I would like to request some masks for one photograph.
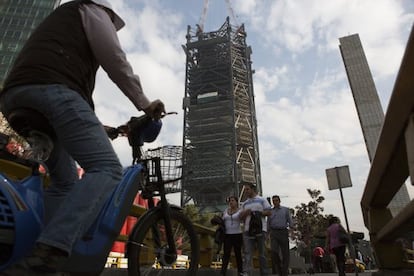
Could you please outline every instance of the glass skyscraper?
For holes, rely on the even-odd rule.
[[[0,88],[16,56],[32,32],[41,21],[55,8],[59,5],[60,0],[1,0],[0,3]]]

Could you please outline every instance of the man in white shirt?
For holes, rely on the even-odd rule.
[[[270,211],[271,207],[268,201],[264,198],[258,195],[256,189],[256,185],[251,183],[247,183],[243,186],[247,199],[242,204],[242,208],[241,219],[244,220],[244,231],[243,235],[244,239],[245,255],[245,272],[252,276],[252,255],[257,244],[258,254],[259,252],[260,275],[269,275],[267,267],[267,262],[265,252],[265,232],[267,231],[266,216],[270,215]],[[262,231],[256,234],[252,234],[250,230],[250,222],[252,218],[252,215],[260,216],[262,227]]]

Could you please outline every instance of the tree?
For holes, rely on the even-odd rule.
[[[309,254],[312,247],[316,245],[312,243],[320,243],[324,240],[329,218],[333,216],[332,214],[326,215],[323,214],[324,208],[320,205],[325,199],[321,194],[320,190],[307,189],[308,194],[309,194],[312,200],[307,203],[302,203],[296,206],[294,212],[293,218],[296,223],[296,228],[293,232],[292,239],[296,244],[298,248],[302,248],[306,251],[305,256]]]
[[[10,126],[7,121],[4,117],[2,113],[0,113],[0,133],[2,133],[8,135],[11,139],[16,141],[18,143],[26,147],[28,146],[26,140],[22,137],[17,134]]]
[[[194,223],[197,223],[207,227],[212,227],[212,225],[210,222],[211,218],[215,215],[212,213],[202,213],[200,212],[198,207],[197,207],[193,204],[188,204],[183,207],[183,211],[186,216]]]

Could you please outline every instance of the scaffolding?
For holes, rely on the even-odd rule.
[[[243,183],[255,183],[261,193],[261,183],[256,120],[250,56],[252,52],[250,46],[246,46],[246,34],[243,26],[232,26],[228,16],[226,22],[216,31],[204,33],[199,26],[194,32],[189,25],[186,38],[188,43],[183,48],[186,55],[186,68],[185,95],[183,101],[184,116],[183,139],[183,171],[181,205],[192,202],[204,212],[212,212],[225,209],[225,198],[229,195],[241,195]]]

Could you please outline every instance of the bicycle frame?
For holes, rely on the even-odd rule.
[[[6,251],[12,250],[11,256],[7,259],[5,256],[1,255],[0,271],[16,261],[23,257],[25,253],[33,247],[35,240],[40,233],[43,227],[42,223],[44,214],[43,203],[43,184],[41,176],[33,171],[31,176],[22,180],[14,180],[0,172],[0,217],[3,217],[0,221],[0,239],[2,255]],[[9,161],[2,160],[2,162],[6,162],[9,167],[11,165]]]
[[[102,209],[99,215],[82,239],[77,242],[72,251],[71,257],[63,266],[59,271],[70,272],[91,272],[100,271],[104,266],[107,260],[107,257],[122,227],[140,187],[140,179],[143,172],[143,168],[142,164],[137,164],[129,167],[124,171],[123,178],[110,198]]]
[[[139,184],[144,179],[142,175],[148,173],[144,162],[138,162],[134,160],[134,164],[124,170],[123,177],[89,229],[74,246],[70,258],[58,270],[64,272],[73,272],[98,273],[103,269],[112,245],[119,233],[140,188],[145,188]],[[12,247],[11,256],[3,263],[0,257],[0,272],[30,252],[43,227],[43,185],[41,177],[36,169],[32,169],[32,175],[22,180],[13,180],[0,172],[0,214],[7,213],[11,223],[0,220],[0,233],[9,233],[8,229],[14,229],[14,236],[10,236],[7,246]],[[130,144],[136,154],[136,149],[146,142],[152,142],[157,136],[161,128],[161,121],[151,121],[142,116],[133,121],[136,125],[142,123],[139,129],[143,133],[139,135],[135,134],[134,141],[138,141],[139,145]],[[157,175],[160,182],[157,186],[161,197],[160,205],[165,215],[170,249],[175,251],[175,244],[171,233],[170,208],[167,202],[161,176],[161,172],[158,166]],[[112,130],[116,130],[116,136],[124,134],[122,129],[125,125]],[[0,250],[4,241],[0,236]],[[154,207],[151,200],[153,210],[159,207]],[[151,213],[151,209],[145,215]]]
[[[143,168],[142,164],[136,164],[125,169],[122,180],[104,206],[95,221],[84,236],[74,246],[71,256],[61,269],[61,271],[72,272],[78,272],[97,271],[101,270],[106,262],[108,254],[129,212],[139,188],[140,179]],[[32,249],[36,239],[40,233],[43,226],[43,183],[40,175],[33,174],[22,180],[15,181],[0,173],[0,200],[6,201],[10,204],[2,204],[1,209],[8,218],[1,221],[1,234],[9,233],[8,229],[14,229],[14,234],[11,238],[13,243],[13,251],[12,256],[7,262],[0,264],[0,271],[4,269],[21,258]]]
[[[166,198],[165,185],[164,187],[165,182],[162,181],[161,167],[160,162],[160,158],[157,157],[147,161],[152,162],[155,169],[155,175],[158,181],[150,183],[148,174],[147,177],[146,183],[151,185],[147,185],[143,184],[143,192],[142,192],[144,199],[148,199],[148,206],[149,210],[144,214],[150,216],[153,212],[157,212],[159,208],[163,215],[167,236],[168,246],[169,252],[176,252],[176,248],[174,238],[172,234],[172,227],[171,222],[170,207],[178,208],[180,207],[171,206],[168,202]],[[159,192],[157,194],[160,198],[159,205],[155,206],[153,199],[155,192]],[[158,229],[154,226],[152,232],[155,237],[159,237]],[[137,231],[140,227],[139,228],[139,221],[132,231]],[[156,246],[160,246],[160,242],[158,241]]]

